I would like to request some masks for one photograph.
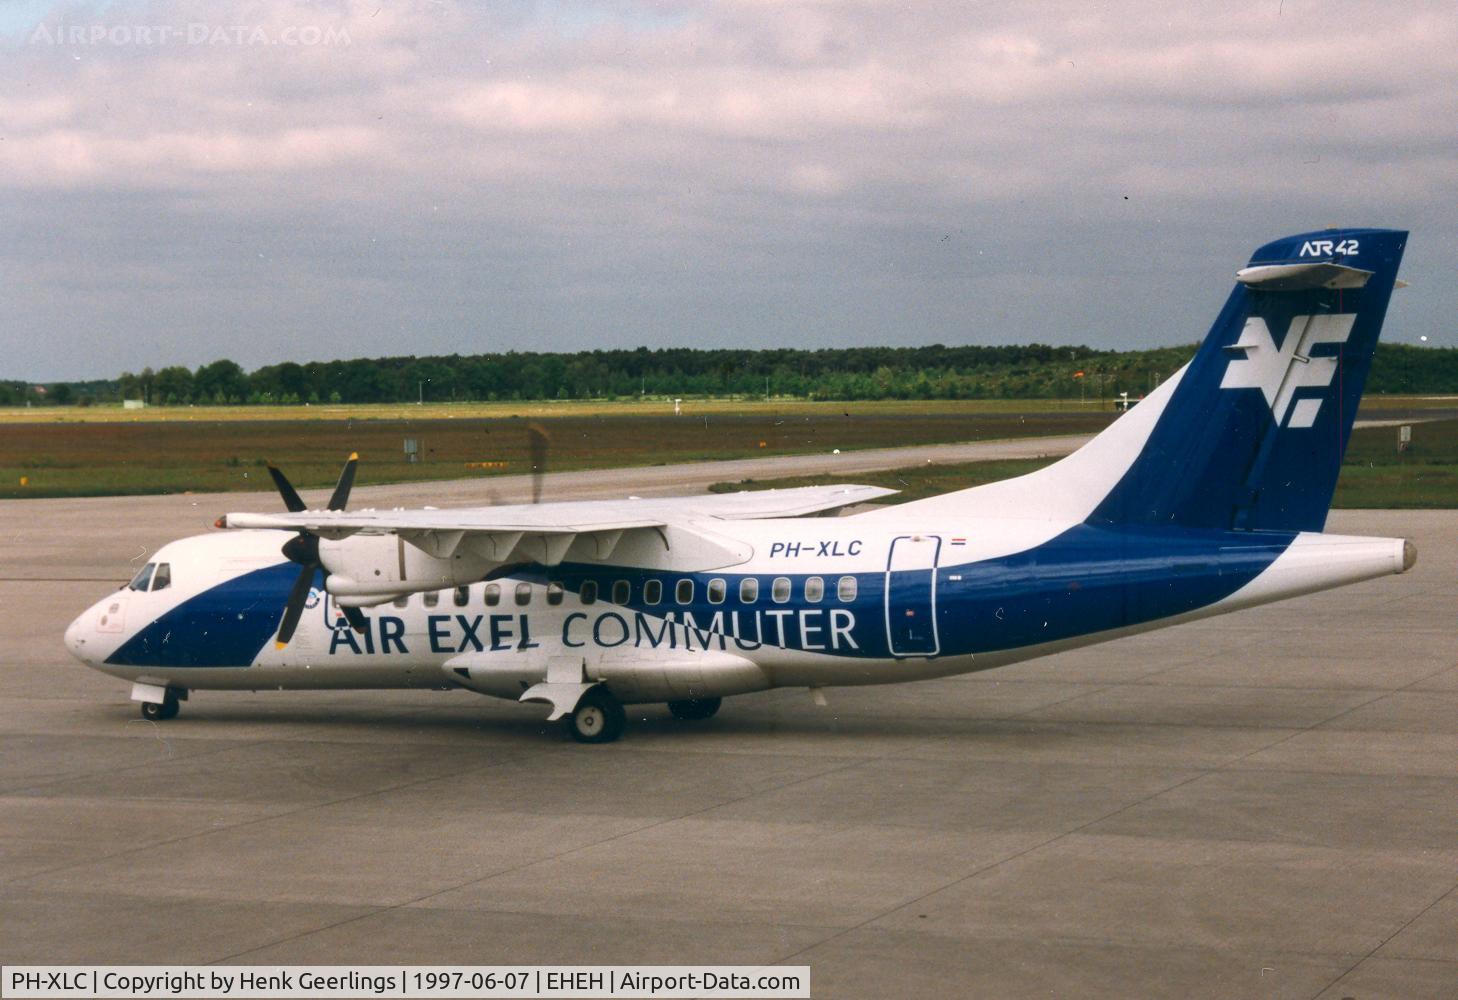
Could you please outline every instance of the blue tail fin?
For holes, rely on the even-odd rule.
[[[1062,523],[1167,525],[1228,530],[1321,531],[1407,239],[1406,231],[1353,229],[1302,234],[1276,241],[1257,250],[1193,360],[1076,453],[1025,476],[890,507],[876,517],[924,520],[931,517],[1017,519]]]
[[[1323,527],[1406,241],[1406,231],[1349,229],[1303,234],[1275,241],[1257,250],[1194,359],[1181,374],[1136,458],[1089,516],[1090,523],[1142,523],[1217,528],[1319,531]]]

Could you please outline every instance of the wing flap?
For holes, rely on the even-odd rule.
[[[732,520],[762,519],[832,513],[847,507],[896,494],[898,490],[868,485],[838,484],[834,485],[734,492],[687,498],[677,498],[675,502],[697,514]]]

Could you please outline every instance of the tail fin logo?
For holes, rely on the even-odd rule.
[[[1305,241],[1298,256],[1354,255],[1358,253],[1360,242],[1356,239],[1350,239],[1337,242],[1330,240]]]
[[[1308,428],[1314,425],[1323,402],[1318,398],[1304,398],[1292,404],[1297,390],[1304,388],[1327,388],[1333,380],[1337,364],[1336,357],[1311,357],[1310,350],[1317,344],[1347,342],[1356,314],[1294,316],[1281,346],[1277,348],[1264,317],[1249,316],[1238,341],[1228,350],[1244,350],[1244,356],[1230,361],[1221,383],[1221,389],[1260,389],[1278,427],[1291,412],[1287,427]]]

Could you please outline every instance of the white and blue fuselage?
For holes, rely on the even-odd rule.
[[[296,567],[277,555],[289,532],[220,533],[181,540],[158,550],[152,562],[168,567],[169,585],[158,591],[121,589],[76,618],[66,643],[86,664],[127,680],[195,689],[470,687],[469,677],[450,673],[453,661],[494,666],[511,675],[544,672],[549,656],[582,657],[589,675],[608,680],[653,659],[686,663],[705,653],[725,654],[752,664],[758,675],[718,690],[710,680],[687,685],[678,696],[727,694],[772,687],[893,683],[980,670],[1404,570],[1412,553],[1404,541],[1299,533],[1175,532],[1073,525],[1031,545],[1049,527],[1034,522],[907,523],[856,516],[758,521],[736,526],[755,554],[733,568],[703,572],[581,563],[522,567],[489,581],[414,594],[368,609],[365,630],[351,629],[318,581],[293,641],[278,649],[273,640]],[[646,690],[643,701],[668,701],[674,685]]]
[[[191,689],[462,687],[498,697],[546,702],[564,716],[592,692],[599,703],[699,703],[772,687],[883,684],[975,671],[1404,570],[1416,557],[1409,542],[1327,535],[1321,531],[1406,236],[1386,229],[1288,237],[1259,249],[1193,361],[1076,454],[1026,477],[836,518],[781,515],[831,512],[869,495],[866,488],[816,488],[765,494],[411,512],[303,511],[280,515],[228,515],[220,524],[239,529],[186,539],[165,546],[132,584],[81,614],[66,632],[67,647],[88,665],[135,683],[136,697],[153,703]],[[303,605],[297,626],[280,624],[292,592]]]

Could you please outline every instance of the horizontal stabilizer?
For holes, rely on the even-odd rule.
[[[1375,272],[1329,262],[1309,262],[1311,263],[1269,264],[1246,267],[1236,272],[1236,280],[1244,285],[1264,291],[1297,291],[1315,289],[1353,289],[1363,287]]]

